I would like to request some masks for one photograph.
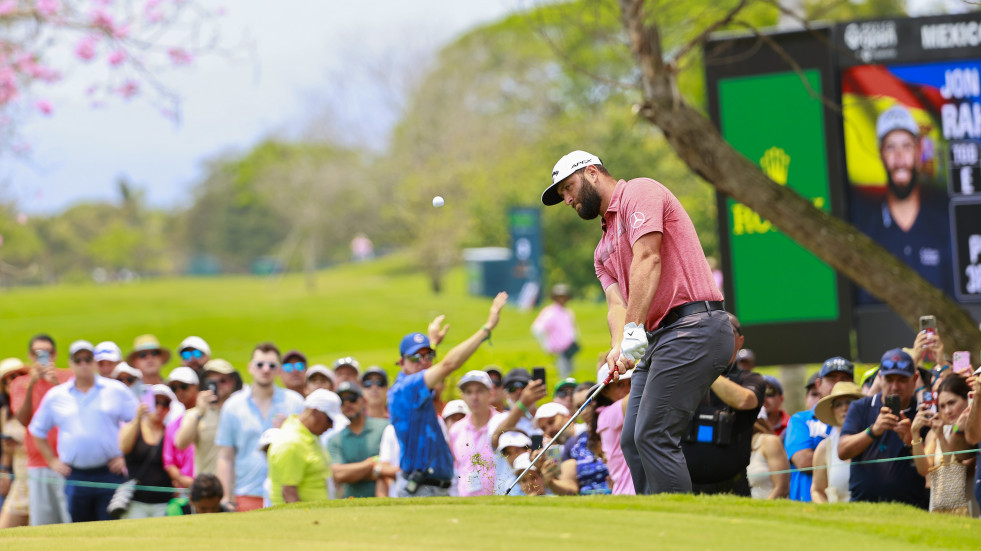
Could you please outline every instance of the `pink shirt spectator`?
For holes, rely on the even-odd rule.
[[[479,429],[475,428],[471,422],[472,414],[468,414],[450,428],[449,435],[449,444],[454,457],[454,472],[457,479],[458,495],[462,497],[490,495],[494,495],[494,489],[496,478],[496,473],[494,453],[491,447],[490,434],[490,423]],[[496,412],[490,411],[491,417]]]
[[[604,290],[613,284],[618,284],[625,299],[629,300],[629,271],[633,256],[632,247],[640,237],[653,232],[662,232],[661,252],[661,276],[645,324],[647,331],[655,330],[666,314],[673,308],[692,301],[722,301],[723,297],[706,260],[693,224],[678,200],[665,186],[654,180],[646,178],[638,178],[628,181],[620,180],[617,184],[603,220],[604,234],[594,252],[594,267]]]
[[[541,335],[544,341],[544,346],[549,353],[560,354],[570,347],[575,340],[575,319],[572,310],[564,307],[558,303],[554,302],[543,308],[532,325],[532,331],[536,336]]]
[[[162,452],[163,454],[163,467],[176,466],[180,469],[181,474],[193,478],[194,476],[194,452],[195,448],[193,444],[189,445],[186,449],[182,450],[178,449],[175,444],[175,437],[177,432],[180,427],[182,418],[178,418],[166,426]]]
[[[607,407],[598,410],[597,431],[600,436],[602,449],[605,456],[608,469],[613,480],[612,493],[616,495],[635,495],[635,490],[630,471],[620,447],[621,435],[624,419],[623,402],[625,398]]]

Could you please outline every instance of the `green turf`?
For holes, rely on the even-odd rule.
[[[128,352],[136,335],[153,332],[171,350],[186,336],[196,334],[208,340],[215,357],[224,357],[243,372],[253,345],[262,340],[274,340],[283,351],[295,347],[306,352],[312,363],[326,363],[351,354],[365,365],[378,364],[395,374],[399,340],[405,333],[424,330],[434,315],[445,313],[451,328],[442,351],[474,333],[485,322],[491,299],[467,295],[464,271],[458,268],[448,276],[444,294],[434,295],[424,275],[410,268],[405,258],[398,256],[360,265],[345,265],[318,273],[316,291],[308,292],[301,275],[287,275],[281,278],[231,277],[160,279],[114,285],[68,285],[0,290],[0,357],[25,356],[28,338],[39,331],[52,334],[64,350],[72,340],[83,338],[92,341],[113,340]],[[551,357],[542,352],[528,329],[536,313],[507,308],[489,346],[485,343],[466,367],[480,368],[492,362],[507,368],[551,364]],[[583,334],[583,351],[579,354],[577,376],[595,378],[595,357],[609,345],[605,303],[573,302]],[[165,372],[178,363],[172,359]],[[558,375],[551,369],[550,382]]]
[[[16,550],[69,549],[74,550],[139,549],[267,551],[271,549],[418,549],[426,551],[468,549],[591,549],[722,550],[730,551],[847,549],[900,551],[918,549],[977,549],[981,544],[981,531],[976,520],[929,514],[906,506],[862,504],[828,505],[819,506],[787,501],[765,502],[729,497],[660,496],[656,497],[599,496],[578,498],[453,498],[398,500],[351,500],[284,507],[260,512],[14,529],[0,532],[0,544]]]

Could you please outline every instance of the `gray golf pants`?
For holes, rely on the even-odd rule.
[[[630,471],[637,494],[676,493],[691,493],[693,487],[681,447],[681,440],[691,415],[711,385],[729,363],[735,347],[733,331],[725,311],[713,311],[684,317],[671,325],[648,334],[649,344],[647,352],[632,376],[630,392],[621,439],[621,447]]]

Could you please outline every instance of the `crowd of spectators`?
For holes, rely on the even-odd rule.
[[[177,366],[162,375],[173,354],[152,335],[140,335],[127,355],[113,342],[72,341],[67,350],[68,369],[56,368],[60,350],[52,337],[42,333],[30,339],[26,362],[13,357],[0,361],[0,421],[3,437],[0,463],[1,527],[252,510],[282,503],[340,498],[511,495],[557,496],[643,493],[632,478],[620,442],[630,388],[630,372],[586,402],[609,373],[602,361],[592,382],[565,377],[550,386],[523,367],[461,369],[496,328],[506,295],[494,299],[486,323],[456,346],[437,357],[447,328],[441,315],[423,333],[411,332],[398,343],[395,377],[379,366],[363,368],[355,357],[343,357],[329,365],[308,365],[306,354],[296,349],[282,353],[272,342],[257,343],[243,368],[252,378],[246,386],[234,363],[214,356],[206,340],[192,335],[176,346]],[[695,492],[818,502],[894,501],[940,512],[978,516],[975,469],[981,425],[977,378],[971,370],[949,368],[941,341],[932,331],[918,334],[912,347],[887,350],[876,367],[861,375],[846,357],[830,357],[807,383],[807,408],[791,415],[784,410],[784,385],[778,378],[755,373],[755,354],[747,351],[738,319],[730,314],[737,352],[691,416],[682,447]],[[460,399],[442,402],[448,377],[459,370],[454,378]],[[559,430],[586,404],[568,431]]]

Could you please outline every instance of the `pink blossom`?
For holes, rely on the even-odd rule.
[[[53,106],[49,101],[45,100],[39,100],[36,104],[39,111],[46,115],[51,115],[53,111]]]
[[[86,36],[76,45],[75,52],[76,56],[86,61],[92,60],[96,54],[96,48],[98,40],[96,36]]]
[[[115,50],[108,55],[108,61],[111,66],[118,66],[124,62],[126,58],[126,53],[122,50]]]
[[[185,50],[180,48],[171,48],[168,52],[169,55],[173,64],[178,66],[190,64],[192,62],[193,58],[191,54]]]
[[[130,99],[139,93],[139,83],[133,80],[128,80],[116,91],[125,99]]]
[[[32,65],[27,73],[31,78],[50,83],[60,79],[60,74],[53,69],[35,63]]]
[[[14,71],[11,67],[0,67],[0,106],[5,105],[18,97],[19,93],[19,89],[16,75]]]
[[[91,14],[91,22],[93,26],[106,30],[111,32],[114,28],[114,22],[111,14],[102,9],[94,9]]]
[[[127,25],[120,25],[113,28],[111,32],[113,37],[121,39],[122,38],[126,38],[129,34],[131,28]]]
[[[0,3],[0,16],[8,15],[16,11],[18,4],[17,0],[2,0]]]
[[[59,0],[37,0],[36,6],[37,12],[43,16],[49,16],[53,15],[61,9],[61,5]]]

